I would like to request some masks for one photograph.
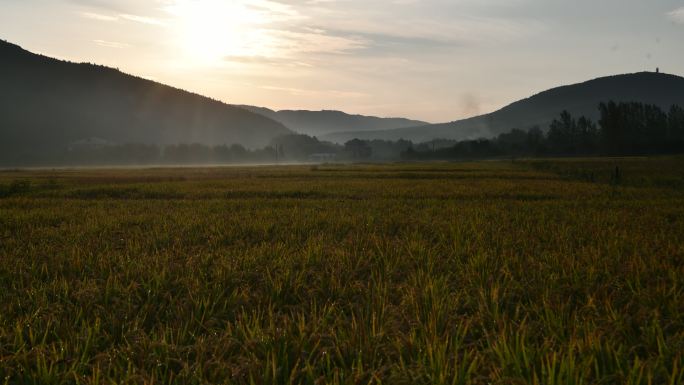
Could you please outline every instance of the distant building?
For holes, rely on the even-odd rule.
[[[312,162],[331,162],[336,160],[337,156],[337,154],[333,153],[316,153],[308,156],[308,160]]]

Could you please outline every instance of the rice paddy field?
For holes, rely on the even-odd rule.
[[[684,384],[684,158],[666,158],[534,160],[419,164],[73,170],[12,170],[0,172],[0,384]]]

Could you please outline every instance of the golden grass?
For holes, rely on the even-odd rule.
[[[8,384],[117,383],[275,383],[500,384],[684,383],[684,193],[680,183],[684,162],[679,158],[536,161],[422,164],[101,170],[47,170],[0,172],[0,379]],[[621,183],[612,183],[610,174],[617,163],[622,171]],[[594,172],[594,184],[585,177]]]

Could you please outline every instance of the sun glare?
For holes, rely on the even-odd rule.
[[[244,1],[198,0],[179,0],[168,9],[174,16],[177,21],[176,30],[179,45],[191,62],[206,64],[218,64],[227,57],[236,56],[251,56],[262,54],[266,40],[265,33],[260,29],[268,20],[264,13],[257,8],[251,7]]]

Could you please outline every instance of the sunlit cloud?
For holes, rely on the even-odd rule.
[[[224,58],[225,62],[233,63],[251,65],[264,65],[268,66],[275,65],[289,67],[298,67],[311,68],[315,66],[313,64],[302,61],[293,60],[285,58],[268,57],[260,56],[248,56],[232,55]]]
[[[265,90],[284,92],[294,96],[322,97],[345,98],[361,98],[369,96],[368,94],[354,91],[334,90],[321,90],[305,89],[289,87],[282,87],[265,85],[258,87]]]
[[[367,38],[360,36],[338,36],[332,35],[322,30],[305,29],[300,31],[292,31],[282,30],[273,32],[273,43],[274,52],[284,57],[300,53],[320,53],[343,54],[352,51],[362,49],[368,46],[370,42]]]
[[[273,32],[268,28],[272,23],[297,16],[288,6],[264,0],[241,0],[231,1],[209,0],[176,0],[164,8],[173,20],[173,26],[177,43],[190,59],[201,62],[219,62],[226,56],[270,56],[273,45]]]
[[[487,42],[506,42],[527,37],[543,29],[540,23],[530,22],[522,23],[509,20],[462,15],[446,20],[435,20],[425,16],[408,16],[398,19],[389,17],[378,9],[361,17],[348,17],[361,2],[354,0],[342,4],[333,1],[209,0],[174,0],[162,7],[171,17],[177,45],[185,52],[188,60],[199,63],[218,65],[224,57],[230,62],[246,64],[250,61],[260,64],[268,63],[270,59],[288,59],[307,63],[306,57],[319,54],[347,54],[364,51],[370,53],[395,46],[413,46],[422,49],[440,46],[457,46]],[[417,6],[415,1],[393,2],[393,7]],[[240,58],[256,58],[259,60],[240,60]]]
[[[464,9],[464,5],[482,3],[468,0],[450,3],[410,0],[394,0],[390,3],[355,0],[348,0],[344,2],[326,1],[288,1],[298,5],[297,9],[303,17],[304,25],[310,28],[320,28],[338,33],[361,36],[383,40],[395,39],[413,40],[417,43],[432,42],[442,44],[462,45],[466,43],[495,42],[505,42],[525,38],[538,33],[544,29],[544,24],[539,20],[488,16]],[[454,6],[461,3],[461,7]]]
[[[684,7],[680,7],[680,8],[674,10],[668,13],[667,14],[668,18],[675,22],[680,24],[684,24]]]
[[[155,19],[151,17],[147,17],[138,15],[129,14],[125,14],[107,15],[98,13],[90,12],[81,12],[80,15],[85,18],[99,21],[108,22],[129,21],[139,23],[151,25],[158,25],[160,26],[164,24],[162,21]]]
[[[172,16],[178,43],[190,59],[200,62],[217,64],[223,58],[247,58],[258,58],[260,63],[267,62],[263,58],[297,60],[297,54],[318,53],[339,54],[368,46],[366,39],[358,36],[339,36],[328,34],[325,30],[306,27],[308,17],[297,10],[293,5],[267,0],[237,0],[228,2],[216,0],[176,0],[164,9]]]
[[[118,20],[118,17],[106,15],[90,12],[81,12],[80,14],[82,17],[94,20],[103,21],[113,22]]]
[[[95,39],[97,40],[93,40],[94,43],[100,46],[110,48],[117,48],[117,49],[130,47],[130,45],[125,43],[110,41]]]
[[[119,15],[120,18],[126,20],[140,23],[144,24],[157,25],[161,25],[165,24],[162,21],[154,19],[154,18],[136,15],[126,14],[123,14]]]

